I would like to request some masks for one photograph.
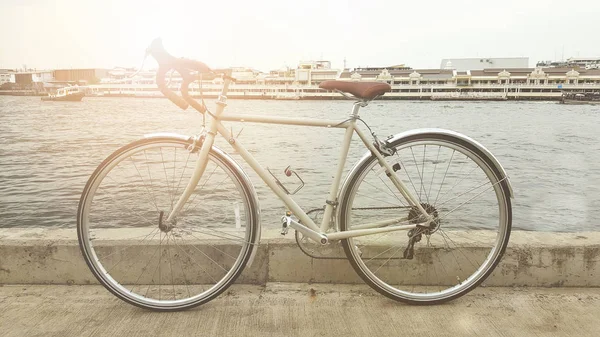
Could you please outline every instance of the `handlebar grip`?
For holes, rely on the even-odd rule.
[[[182,98],[169,89],[161,89],[160,91],[172,102],[181,108],[181,109],[186,110],[189,106],[187,102]]]
[[[156,82],[160,91],[176,105],[185,110],[190,105],[202,113],[207,110],[203,104],[199,103],[188,94],[188,86],[194,80],[189,71],[192,70],[201,73],[212,73],[212,70],[204,63],[190,59],[182,58],[176,58],[169,54],[163,47],[161,39],[155,39],[147,49],[146,53],[151,55],[157,60],[159,67],[156,76]],[[166,86],[164,78],[166,74],[170,69],[174,69],[175,71],[179,72],[184,80],[181,87],[182,97],[175,93]]]
[[[182,98],[175,93],[167,87],[164,81],[165,74],[170,69],[160,66],[157,72],[156,80],[159,90],[172,102],[184,110],[188,108],[188,103]]]
[[[174,66],[177,68],[181,68],[193,70],[197,71],[201,73],[209,73],[213,71],[207,66],[207,65],[202,62],[190,59],[184,58],[174,59]]]

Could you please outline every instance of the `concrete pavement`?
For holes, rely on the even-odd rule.
[[[146,311],[120,301],[100,286],[22,285],[0,285],[0,335],[4,337],[25,336],[250,336],[518,336],[600,336],[600,288],[486,288],[480,287],[469,294],[448,304],[433,306],[410,306],[392,301],[378,294],[365,285],[277,283],[268,282],[266,286],[236,285],[212,302],[186,312],[160,313]]]

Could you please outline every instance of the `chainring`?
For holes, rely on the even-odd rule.
[[[300,232],[296,230],[295,235],[296,242],[302,252],[309,257],[316,259],[346,259],[341,248],[339,241],[335,242],[329,242],[326,246],[316,242],[305,236]],[[317,224],[321,224],[325,207],[312,209],[306,214]],[[333,256],[332,255],[334,251],[340,251],[339,257]]]

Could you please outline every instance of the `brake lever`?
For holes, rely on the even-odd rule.
[[[148,50],[149,49],[147,49],[145,54],[141,65],[138,70],[134,73],[132,75],[128,76],[128,78],[132,78],[138,74],[143,70],[144,65],[147,58],[150,54]]]
[[[228,75],[224,74],[222,75],[224,79],[229,79],[230,81],[235,83],[236,82],[238,81],[234,78]]]
[[[235,83],[237,80],[230,75],[231,73],[231,69],[214,69],[212,72],[213,75],[217,76],[221,76],[222,79],[227,79]]]

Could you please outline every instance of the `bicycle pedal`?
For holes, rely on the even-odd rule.
[[[290,225],[291,218],[291,214],[293,214],[289,211],[287,211],[285,216],[282,217],[282,226],[280,234],[282,235],[286,235],[288,233]]]

